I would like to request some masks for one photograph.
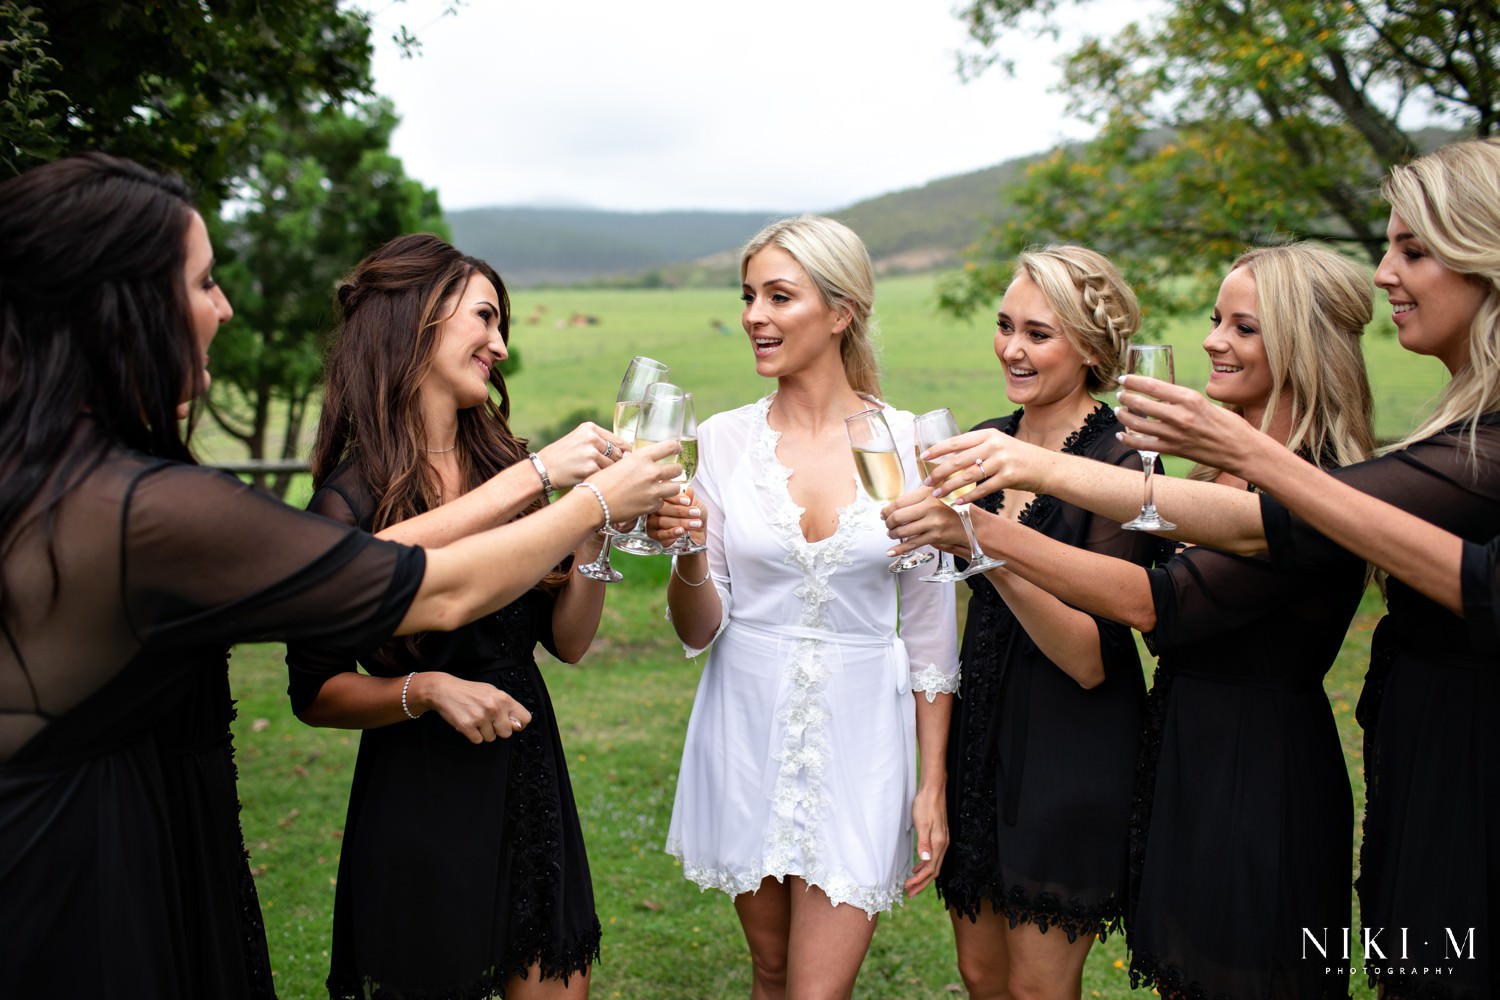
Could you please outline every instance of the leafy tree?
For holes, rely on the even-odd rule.
[[[235,317],[216,338],[212,351],[214,380],[205,406],[213,420],[257,459],[276,454],[287,461],[303,455],[301,439],[311,404],[321,387],[323,355],[334,323],[333,296],[338,281],[362,256],[396,234],[415,231],[447,232],[435,192],[406,177],[400,161],[388,152],[389,139],[398,119],[388,101],[379,100],[347,109],[328,107],[292,122],[272,122],[264,127],[258,164],[239,180],[231,210],[211,223],[221,281],[230,290]],[[257,481],[283,495],[290,474]],[[280,441],[268,440],[272,427],[280,427]]]
[[[1005,196],[1008,209],[962,277],[945,288],[944,304],[961,312],[994,297],[1008,273],[1007,261],[1028,244],[1055,241],[1086,242],[1115,258],[1150,307],[1172,309],[1203,302],[1205,288],[1245,246],[1297,237],[1339,241],[1377,261],[1383,241],[1385,212],[1378,200],[1379,180],[1388,167],[1459,131],[1482,137],[1500,130],[1500,16],[1490,0],[1454,3],[1408,0],[1174,0],[1157,20],[1130,25],[1113,39],[1090,38],[1065,59],[1064,86],[1071,112],[1100,127],[1095,139],[1044,156]],[[1006,49],[1019,34],[1053,32],[1047,20],[1066,0],[973,0],[960,12],[977,47],[964,61],[968,73],[1006,62]],[[1437,127],[1434,133],[1410,128],[1412,119]]]
[[[330,0],[198,0],[194,2],[51,0],[42,8],[7,0],[0,4],[0,22],[6,40],[0,47],[6,90],[0,93],[0,167],[10,174],[74,150],[94,147],[190,178],[208,207],[224,194],[252,155],[258,131],[275,115],[368,95],[371,88],[368,15]]]

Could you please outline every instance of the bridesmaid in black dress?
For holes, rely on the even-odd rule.
[[[962,678],[948,745],[948,809],[951,843],[936,883],[952,918],[960,972],[971,996],[1078,997],[1084,960],[1094,940],[1119,927],[1125,902],[1127,836],[1136,750],[1144,698],[1144,680],[1131,630],[1071,608],[1002,568],[968,579],[971,593],[961,657]],[[1058,246],[1023,253],[999,309],[994,349],[1005,371],[1006,394],[1023,409],[980,425],[1064,453],[1139,469],[1139,456],[1116,440],[1113,413],[1092,395],[1112,385],[1140,317],[1134,294],[1107,258],[1080,246]],[[999,520],[1058,542],[1148,566],[1159,547],[1157,540],[1048,497],[1011,491],[987,497],[974,521]],[[956,515],[929,499],[923,508],[956,525]],[[970,552],[957,528],[958,554]]]
[[[563,661],[575,662],[587,651],[600,619],[605,585],[561,568],[500,612],[456,631],[387,644],[360,659],[369,675],[358,674],[355,659],[294,645],[288,653],[293,709],[306,723],[363,729],[341,850],[329,988],[331,996],[585,996],[601,939],[586,856],[556,721],[533,651],[538,643]],[[315,492],[310,510],[373,533],[426,511],[438,511],[509,467],[520,467],[533,480],[533,500],[520,515],[541,510],[545,464],[534,470],[508,424],[508,400],[498,364],[506,358],[510,304],[498,273],[432,235],[397,237],[362,261],[338,291],[343,319],[329,359],[327,392],[313,460]],[[606,434],[589,454],[607,463],[623,443]],[[574,555],[585,562],[597,555],[601,536],[594,535]],[[488,743],[488,705],[502,720]]]
[[[290,508],[233,477],[195,466],[180,434],[178,406],[208,387],[207,347],[232,310],[211,276],[213,253],[204,224],[180,183],[124,160],[90,153],[42,166],[0,185],[0,439],[0,875],[0,996],[182,999],[269,995],[270,979],[253,893],[249,892],[234,808],[233,766],[220,737],[231,712],[223,680],[229,642],[292,639],[357,650],[395,635],[448,628],[493,612],[516,598],[603,521],[598,499],[585,491],[522,523],[427,551],[382,541]],[[648,468],[648,452],[593,477],[615,512],[647,512],[677,487],[661,480],[674,467]]]
[[[1164,405],[1131,395],[1131,409],[1164,420],[1146,432],[1170,450],[1230,465],[1269,493],[1247,511],[1218,504],[1203,524],[1203,499],[1192,494],[1168,499],[1189,521],[1172,518],[1206,539],[1235,542],[1248,551],[1268,543],[1273,559],[1304,571],[1337,557],[1337,543],[1398,571],[1388,591],[1389,613],[1378,627],[1358,716],[1365,729],[1367,805],[1358,885],[1363,926],[1379,934],[1379,953],[1353,955],[1379,982],[1384,998],[1500,996],[1500,838],[1500,735],[1489,716],[1500,699],[1500,651],[1482,624],[1484,603],[1493,599],[1494,578],[1483,547],[1500,531],[1500,139],[1450,145],[1391,171],[1383,190],[1391,208],[1388,249],[1375,278],[1388,295],[1401,343],[1408,350],[1440,359],[1453,375],[1430,419],[1381,457],[1340,472],[1337,481],[1278,457],[1259,439],[1227,424],[1199,402],[1166,387],[1142,382],[1149,393],[1166,392]],[[1421,552],[1389,541],[1389,523],[1347,498],[1352,490],[1369,494],[1428,522],[1429,561],[1446,561],[1447,573],[1422,569]],[[1467,623],[1456,615],[1472,599],[1482,608],[1478,621]]]
[[[1342,753],[1322,679],[1336,655],[1363,588],[1365,564],[1349,555],[1312,573],[1291,573],[1270,563],[1204,548],[1187,548],[1154,570],[1080,551],[985,518],[984,546],[1009,560],[1008,568],[1076,606],[1144,630],[1160,659],[1148,707],[1131,838],[1131,905],[1127,920],[1133,985],[1155,987],[1165,998],[1347,997],[1348,975],[1301,958],[1302,928],[1348,927],[1353,808]],[[1213,366],[1208,393],[1287,448],[1335,465],[1359,461],[1373,448],[1370,394],[1358,340],[1371,315],[1370,285],[1360,270],[1330,250],[1294,245],[1249,252],[1237,261],[1222,285],[1206,346]],[[1193,474],[1244,490],[1244,480],[1201,466]],[[1091,467],[1074,462],[1080,476]]]

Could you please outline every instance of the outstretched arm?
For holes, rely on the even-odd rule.
[[[474,533],[507,523],[541,495],[544,487],[537,468],[529,460],[514,463],[474,489],[434,509],[378,531],[377,537],[410,545],[439,547]],[[627,448],[621,439],[589,421],[537,452],[554,490],[566,490],[618,461]]]
[[[1129,444],[1146,446],[1212,464],[1259,486],[1326,538],[1384,570],[1456,614],[1464,614],[1460,577],[1463,540],[1423,519],[1354,488],[1286,450],[1270,438],[1188,389],[1130,375],[1128,384],[1141,390],[1122,393],[1121,421],[1132,431],[1124,438]]]
[[[978,484],[963,500],[972,500],[1009,486],[1054,496],[1104,517],[1126,522],[1139,511],[1143,494],[1141,474],[1082,456],[1069,455],[1025,443],[995,430],[985,429],[956,436],[926,451],[924,458],[937,464],[928,482],[939,496],[970,483]],[[1266,550],[1266,540],[1257,499],[1253,494],[1211,483],[1159,476],[1154,479],[1154,502],[1163,517],[1179,526],[1169,536],[1242,554],[1254,554]]]

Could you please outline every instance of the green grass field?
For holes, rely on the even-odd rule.
[[[666,560],[619,555],[616,560],[628,580],[611,588],[599,639],[582,665],[545,664],[588,841],[604,941],[603,961],[594,971],[593,996],[607,998],[714,998],[749,994],[749,959],[727,896],[697,891],[663,850],[678,755],[701,664],[684,659],[663,616]],[[289,713],[280,647],[256,646],[235,650],[232,675],[240,713],[236,728],[244,827],[261,897],[280,994],[286,1000],[327,996],[323,990],[340,838],[357,734],[304,727]],[[511,385],[516,430],[539,438],[574,413],[587,412],[604,422],[625,363],[632,354],[648,354],[672,365],[674,379],[696,393],[700,417],[751,400],[770,388],[754,375],[733,292],[569,290],[517,292],[513,338],[525,365]],[[965,425],[1009,410],[992,346],[992,316],[963,322],[935,314],[931,279],[902,277],[881,283],[878,302],[887,400],[915,412],[946,404]],[[930,891],[882,918],[855,994],[869,1000],[912,1000],[961,994],[946,916]],[[1439,365],[1401,353],[1387,322],[1373,326],[1366,347],[1377,389],[1380,434],[1393,437],[1408,428],[1443,384]],[[1352,720],[1379,603],[1369,596],[1326,685],[1346,750],[1357,806],[1362,806],[1358,730]],[[1087,964],[1084,997],[1129,997],[1123,943],[1116,938],[1095,947]],[[1178,381],[1201,386],[1208,369],[1197,344],[1208,327],[1204,317],[1147,328],[1178,347]],[[597,325],[555,327],[575,312],[598,317]],[[207,434],[199,449],[211,457],[234,458]],[[543,306],[539,323],[522,321]],[[1357,980],[1356,998],[1372,996]],[[715,332],[715,319],[732,332]]]

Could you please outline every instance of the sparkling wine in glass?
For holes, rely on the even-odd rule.
[[[668,372],[666,365],[644,356],[635,356],[629,364],[617,394],[614,416],[614,433],[629,443],[634,441],[641,404],[650,385],[663,380]],[[601,530],[606,538],[599,557],[593,561],[577,568],[580,574],[604,582],[617,582],[624,577],[610,565],[609,557],[614,537],[619,534],[607,523]]]
[[[1126,367],[1127,374],[1137,374],[1175,383],[1172,350],[1171,345],[1153,344],[1141,344],[1128,347]],[[1127,529],[1149,531],[1174,530],[1176,525],[1161,518],[1154,503],[1153,494],[1153,471],[1158,455],[1156,451],[1138,450],[1143,462],[1144,474],[1144,499],[1139,515],[1121,526]]]
[[[971,548],[967,567],[961,572],[955,571],[950,554],[941,551],[938,570],[922,580],[929,582],[952,582],[1005,565],[1004,561],[987,556],[982,550],[974,533],[967,504],[956,504],[957,500],[972,490],[975,484],[966,484],[946,494],[941,498],[959,517]],[[918,456],[939,443],[962,432],[949,408],[939,408],[916,417],[915,432],[916,452]],[[918,460],[920,474],[925,478],[930,475],[936,464]]]
[[[698,466],[698,444],[697,423],[693,403],[693,393],[685,393],[683,407],[683,427],[680,440],[681,448],[677,461],[683,467],[683,472],[679,479],[684,488],[694,479]],[[694,542],[689,533],[685,532],[665,550],[672,553],[687,554],[706,550],[706,545]]]
[[[679,387],[666,381],[658,381],[648,386],[637,417],[632,444],[634,448],[647,448],[659,443],[680,440],[683,417],[684,391]],[[647,517],[642,514],[629,531],[615,539],[615,548],[636,555],[654,555],[664,551],[664,547],[646,532]],[[661,460],[661,464],[671,464],[677,462],[675,456]]]
[[[845,424],[856,467],[865,492],[874,499],[883,503],[896,499],[904,492],[905,479],[894,437],[880,408],[869,408],[846,418]],[[892,572],[905,572],[933,559],[931,552],[913,552],[890,563],[887,568]]]

